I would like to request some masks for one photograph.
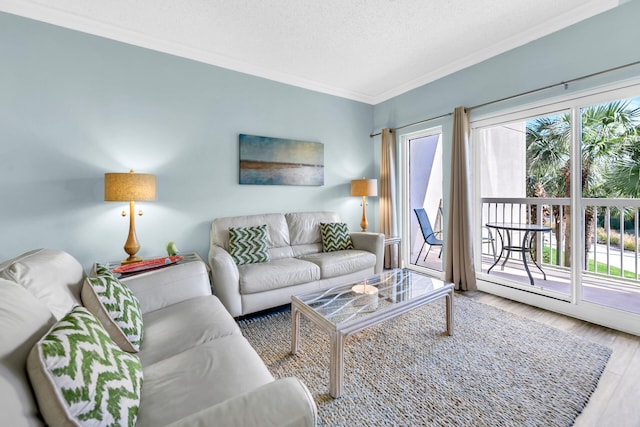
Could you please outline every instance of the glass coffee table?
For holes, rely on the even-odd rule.
[[[329,333],[330,339],[330,361],[329,392],[332,397],[337,398],[343,393],[343,355],[346,338],[352,334],[390,319],[431,302],[444,297],[446,301],[446,331],[448,335],[453,335],[453,301],[454,285],[407,269],[395,269],[363,280],[349,283],[318,292],[292,297],[291,311],[292,315],[292,333],[291,354],[298,353],[300,314],[304,315],[315,325]]]

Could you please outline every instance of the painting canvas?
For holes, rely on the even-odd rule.
[[[240,184],[261,185],[291,185],[320,186],[324,184],[324,147],[322,143],[240,134],[239,138],[240,156]]]

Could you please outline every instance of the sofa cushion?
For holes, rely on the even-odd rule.
[[[189,415],[250,391],[274,380],[263,362],[243,336],[239,335],[232,335],[208,342],[144,368],[144,384],[137,427],[165,425]],[[216,425],[216,420],[209,420],[207,425]]]
[[[41,412],[47,424],[51,426],[74,425],[135,425],[139,406],[142,381],[142,368],[138,357],[123,351],[113,342],[96,317],[83,307],[77,306],[52,327],[48,334],[38,341],[31,351],[27,360],[27,369]]]
[[[145,337],[138,354],[142,363],[145,367],[196,346],[225,336],[241,334],[238,325],[224,307],[217,297],[209,295],[183,301],[144,315]]]
[[[283,258],[285,259],[272,260],[268,263],[243,265],[238,267],[239,273],[240,294],[247,294],[266,291],[309,282],[320,279],[320,269],[313,263],[294,258]]]
[[[125,284],[121,282],[109,272],[101,276],[87,278],[82,290],[82,300],[85,306],[100,320],[111,337],[123,350],[130,352],[138,352],[143,338],[144,328],[140,304],[137,298]],[[101,269],[97,266],[96,271]]]
[[[204,262],[189,262],[182,264],[175,264],[169,268],[165,268],[131,276],[119,278],[136,296],[140,302],[143,315],[150,312],[190,299],[212,295],[209,273]]]
[[[376,255],[369,252],[360,250],[345,250],[341,251],[327,252],[306,255],[300,259],[314,263],[319,267],[322,279],[330,278],[349,274],[375,267],[376,263]]]
[[[313,253],[318,253],[323,251],[322,242],[317,243],[292,246],[293,256],[296,257],[301,257],[301,256]]]
[[[284,214],[285,216],[289,230],[290,241],[292,246],[314,244],[322,242],[319,225],[321,223],[340,222],[339,216],[333,212],[297,212]]]
[[[229,252],[237,265],[265,262],[270,261],[270,256],[267,243],[267,224],[261,224],[263,225],[250,227],[229,227]]]
[[[263,426],[296,427],[316,427],[318,423],[317,409],[313,397],[305,385],[297,377],[279,378],[248,392],[232,397],[219,404],[204,409],[172,423],[167,427],[208,427],[212,425],[228,427]]]
[[[34,397],[26,370],[26,361],[29,353],[34,344],[45,334],[56,321],[54,316],[45,304],[20,285],[0,278],[0,426],[42,425],[37,404]]]
[[[322,238],[323,252],[330,252],[343,250],[353,249],[353,244],[350,237],[347,225],[344,223],[339,223],[320,223],[320,229]]]
[[[276,248],[289,246],[289,234],[288,227],[283,214],[264,214],[262,215],[254,215],[218,218],[213,221],[210,236],[210,242],[229,251],[229,235],[228,231],[230,227],[245,227],[258,226],[263,224],[267,224],[267,243],[270,248]]]
[[[0,265],[0,277],[18,283],[47,305],[56,318],[59,319],[67,313],[76,305],[81,303],[80,296],[81,288],[85,277],[83,268],[77,260],[65,252],[51,249],[38,249],[24,254]]]

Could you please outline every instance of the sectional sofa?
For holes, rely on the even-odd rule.
[[[274,379],[260,358],[242,335],[237,324],[217,298],[212,295],[205,265],[201,262],[192,262],[138,275],[125,280],[117,280],[98,266],[88,277],[77,260],[62,251],[41,248],[0,264],[0,426],[78,425],[79,418],[90,425],[187,426],[312,426],[316,425],[316,406],[305,385],[295,378]],[[116,323],[106,328],[102,312],[96,313],[94,294],[105,296],[103,289],[117,289],[100,302],[100,307],[113,316],[113,301],[127,301],[119,306],[125,318],[114,316]],[[122,338],[134,347],[134,352],[125,351],[120,347]],[[131,330],[142,326],[133,336]]]
[[[218,218],[212,222],[208,260],[211,270],[213,291],[234,318],[292,302],[291,296],[320,290],[351,281],[356,281],[381,272],[383,267],[384,234],[365,232],[350,232],[335,212],[294,212]]]

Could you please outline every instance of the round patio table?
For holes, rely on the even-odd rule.
[[[504,260],[501,266],[503,270],[512,252],[517,252],[522,253],[523,263],[531,285],[534,286],[534,280],[527,262],[527,252],[530,256],[535,266],[540,270],[545,281],[547,276],[533,256],[533,241],[536,233],[551,232],[551,227],[547,225],[498,222],[488,222],[485,227],[496,230],[501,240],[501,250],[499,255],[491,267],[487,271],[487,275],[498,264],[504,255]],[[512,232],[515,231],[523,232],[523,236],[521,242],[512,243]]]

